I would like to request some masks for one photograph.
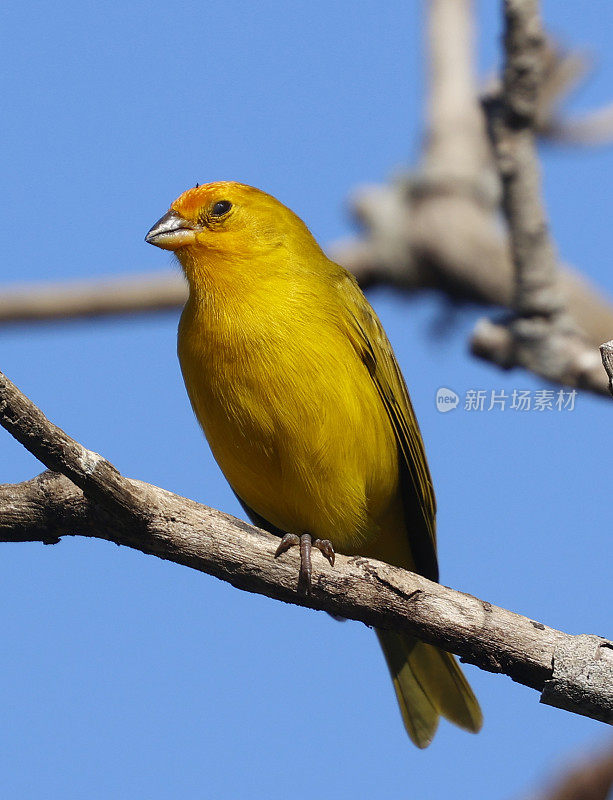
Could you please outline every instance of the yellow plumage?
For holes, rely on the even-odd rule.
[[[352,277],[341,267],[328,260],[300,219],[271,196],[242,184],[222,182],[185,191],[150,232],[147,241],[175,251],[189,281],[190,295],[179,325],[178,353],[190,400],[221,469],[253,520],[273,530],[329,539],[338,552],[374,557],[437,579],[434,495],[419,429],[393,352],[378,319]],[[379,637],[391,673],[407,731],[418,747],[431,742],[440,714],[468,730],[477,731],[482,723],[478,704],[453,657],[415,639],[380,630]]]

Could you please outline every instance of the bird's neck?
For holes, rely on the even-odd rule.
[[[268,269],[264,274],[254,262],[243,263],[238,270],[236,262],[227,264],[218,262],[214,265],[201,263],[184,268],[189,284],[189,299],[182,316],[181,330],[197,332],[201,347],[217,350],[249,348],[262,339],[280,333],[287,321],[287,311],[293,304],[292,295],[296,290],[296,284],[287,273],[277,273]]]

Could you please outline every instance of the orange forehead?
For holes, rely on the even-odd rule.
[[[250,194],[260,194],[259,190],[246,185],[230,181],[222,181],[197,186],[187,190],[172,203],[171,208],[182,216],[188,219],[197,217],[203,207],[221,200],[228,200],[234,203]]]

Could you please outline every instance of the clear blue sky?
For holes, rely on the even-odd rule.
[[[54,798],[313,798],[512,798],[564,761],[605,741],[610,731],[598,723],[539,705],[536,692],[471,667],[466,669],[485,710],[485,730],[474,738],[443,723],[431,749],[420,753],[406,740],[376,637],[367,628],[237,591],[205,575],[99,541],[67,539],[52,548],[34,544],[2,545],[0,696],[0,770],[3,796],[31,800]],[[197,182],[227,178],[253,183],[275,194],[303,217],[323,244],[350,232],[345,199],[358,183],[382,180],[414,155],[419,147],[423,88],[420,2],[198,3],[26,3],[3,9],[3,235],[2,282],[85,277],[167,268],[169,257],[143,243],[144,233],[181,191]],[[371,297],[396,347],[422,426],[438,493],[442,581],[565,630],[611,635],[611,406],[580,395],[573,413],[436,412],[436,388],[503,390],[542,388],[524,373],[503,374],[466,356],[466,340],[476,315],[465,315],[448,338],[435,341],[428,332],[441,311],[437,300],[410,301],[380,291]],[[58,425],[131,475],[233,513],[241,512],[210,456],[187,403],[175,354],[176,313],[151,318],[0,330],[0,366]],[[572,151],[549,148],[543,153],[547,200],[560,253],[613,294],[611,207],[612,150]],[[547,1],[545,15],[564,42],[582,44],[599,57],[599,73],[572,106],[579,109],[613,100],[612,5]],[[0,435],[0,482],[14,482],[38,474],[41,466],[2,431]],[[481,2],[480,69],[496,64],[499,4]]]

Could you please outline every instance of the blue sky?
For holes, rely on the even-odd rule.
[[[598,723],[539,705],[537,693],[503,678],[466,667],[486,714],[483,732],[475,738],[443,724],[429,751],[412,749],[403,730],[386,669],[371,630],[240,592],[213,578],[99,541],[68,539],[51,548],[35,544],[3,545],[0,617],[4,651],[0,664],[0,771],[5,796],[22,798],[286,798],[327,797],[508,798],[518,795],[564,762],[606,741],[608,729]],[[197,181],[236,179],[264,187],[300,213],[323,244],[351,232],[345,198],[360,183],[383,180],[418,153],[423,99],[422,10],[420,2],[201,3],[67,2],[10,4],[2,11],[4,228],[1,283],[90,277],[168,268],[169,255],[143,244],[143,235],[180,192]],[[437,412],[434,400],[437,388],[538,391],[544,385],[522,372],[503,374],[468,357],[465,343],[477,316],[467,313],[443,340],[429,334],[442,309],[437,299],[408,300],[382,290],[370,295],[394,344],[420,419],[438,494],[442,582],[568,631],[611,635],[610,496],[611,410],[606,401],[580,395],[572,412]],[[177,313],[151,318],[0,329],[0,366],[58,425],[131,475],[236,514],[241,511],[213,462],[188,405],[175,356]],[[613,149],[573,150],[549,147],[543,150],[546,197],[559,252],[612,294],[610,196]],[[586,46],[598,59],[598,73],[572,106],[577,111],[613,100],[610,4],[547,1],[544,15],[563,42]],[[15,482],[35,475],[42,467],[0,430],[0,482]],[[484,72],[498,63],[499,4],[480,2],[479,65]]]

